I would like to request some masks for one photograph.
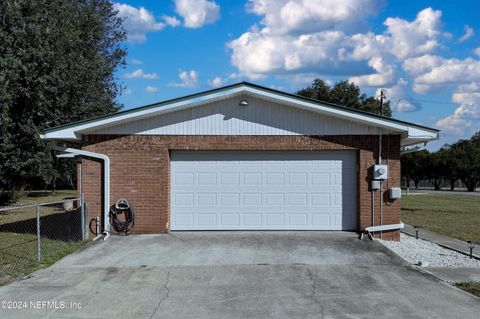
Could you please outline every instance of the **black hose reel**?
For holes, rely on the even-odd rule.
[[[133,206],[125,198],[121,198],[110,208],[110,222],[115,231],[119,233],[125,233],[126,236],[134,227],[135,214]]]

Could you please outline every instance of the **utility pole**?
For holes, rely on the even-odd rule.
[[[383,104],[385,96],[385,90],[383,89],[381,89],[380,94],[380,115],[384,116],[383,115],[384,111],[383,110]]]

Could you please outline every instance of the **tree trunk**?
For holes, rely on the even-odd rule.
[[[441,181],[437,179],[433,179],[435,180],[431,180],[432,185],[433,183],[434,189],[435,190],[440,190]]]
[[[466,187],[468,192],[474,192],[478,186],[479,182],[479,181],[475,179],[474,180],[468,179],[464,179],[466,180],[462,180]]]
[[[453,191],[454,191],[455,187],[456,180],[450,179],[450,190]]]
[[[414,184],[416,189],[420,188],[419,187],[419,184],[420,180],[414,180]]]

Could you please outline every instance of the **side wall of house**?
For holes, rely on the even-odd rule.
[[[372,168],[378,158],[379,140],[378,135],[306,136],[223,136],[205,135],[201,136],[137,135],[86,135],[83,141],[83,149],[106,154],[111,159],[111,204],[122,197],[126,198],[134,205],[136,213],[136,223],[134,231],[138,233],[163,233],[169,231],[170,206],[170,159],[169,155],[171,150],[248,151],[276,151],[343,150],[357,150],[358,178],[357,194],[358,216],[357,226],[359,231],[371,225],[371,195],[369,190]],[[400,135],[384,135],[382,141],[382,161],[389,166],[389,178],[383,185],[383,224],[400,223],[400,200],[390,201],[386,189],[400,186]],[[89,217],[101,216],[102,209],[101,186],[101,164],[83,159],[83,190],[89,206]],[[399,238],[399,231],[384,233],[384,238],[395,240]],[[379,213],[379,191],[375,195],[375,211]],[[376,224],[380,223],[380,216],[376,212]]]

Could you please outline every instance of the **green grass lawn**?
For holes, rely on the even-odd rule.
[[[40,262],[37,261],[37,242],[35,230],[32,231],[32,220],[35,226],[36,213],[35,208],[21,208],[0,213],[0,227],[4,227],[0,234],[0,286],[41,268],[47,267],[69,254],[75,251],[86,243],[82,241],[67,241],[47,238],[47,236],[42,236],[41,241],[41,247],[42,257]],[[25,197],[10,205],[11,206],[28,205],[36,203],[57,202],[69,197],[76,197],[76,191],[64,190],[60,190],[52,194],[51,192],[31,192]],[[42,217],[53,214],[63,214],[64,210],[62,204],[57,205],[42,206],[39,213]],[[48,229],[53,229],[63,225],[42,225]],[[12,225],[16,225],[6,229],[4,225]]]
[[[39,269],[47,267],[51,265],[67,255],[72,253],[87,243],[86,241],[70,242],[66,242],[58,240],[53,240],[46,238],[42,238],[41,243],[41,247],[42,257],[40,262],[37,261],[37,255],[36,251],[37,243],[36,236],[32,234],[23,234],[8,232],[0,232],[0,285],[4,285]]]
[[[480,282],[463,282],[461,283],[457,283],[455,286],[472,294],[478,297],[480,297]]]
[[[414,196],[406,196],[402,197],[401,202],[402,207],[401,212],[402,221],[412,225],[420,226],[435,232],[456,238],[462,240],[473,240],[480,244],[480,197],[472,196],[450,195],[416,195]]]
[[[402,221],[412,225],[420,226],[438,233],[462,240],[473,240],[480,244],[480,197],[472,196],[450,195],[440,195],[419,195],[402,197],[401,202],[402,207],[401,212]],[[480,297],[480,282],[465,282],[456,284],[457,287],[479,297]]]
[[[36,203],[61,201],[66,198],[73,197],[77,197],[77,190],[58,190],[53,193],[50,191],[31,191],[27,193],[27,196],[21,198],[13,205],[27,205]]]

